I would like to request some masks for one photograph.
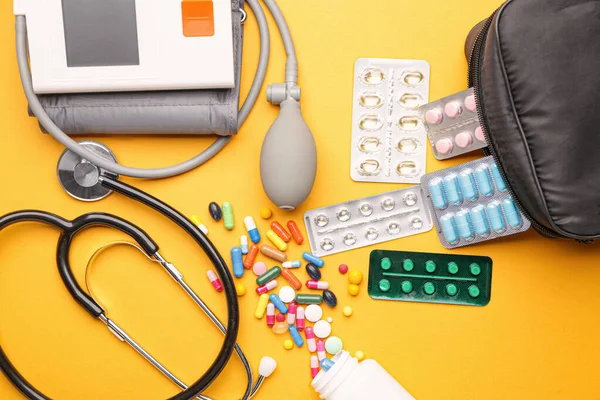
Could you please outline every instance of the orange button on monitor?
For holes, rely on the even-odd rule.
[[[184,0],[182,3],[182,14],[183,34],[187,37],[198,37],[213,36],[215,32],[214,23],[214,8],[212,0]]]

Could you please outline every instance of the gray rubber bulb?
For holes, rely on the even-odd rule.
[[[312,133],[301,115],[300,104],[295,100],[289,99],[280,103],[280,113],[267,133],[262,147],[260,165],[260,169],[263,187],[270,200],[281,209],[292,210],[298,207],[310,194],[315,181],[317,166],[317,158],[316,145]]]

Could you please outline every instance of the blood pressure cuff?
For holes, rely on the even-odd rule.
[[[489,144],[488,150],[495,158],[510,187],[511,193],[521,209],[539,232],[546,236],[574,239],[587,242],[600,237],[600,113],[598,109],[600,98],[600,0],[508,0],[488,19],[476,26],[469,35],[466,46],[466,54],[469,61],[469,81],[475,90],[479,117]]]
[[[47,113],[60,128],[69,135],[84,134],[91,135],[140,134],[215,134],[223,136],[233,135],[237,133],[243,36],[242,16],[243,0],[232,0],[232,10],[235,75],[235,89],[225,89],[99,93],[44,95],[39,95],[40,100]]]

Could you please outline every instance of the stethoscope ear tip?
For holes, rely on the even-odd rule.
[[[267,378],[273,373],[277,366],[277,362],[272,358],[266,356],[262,358],[260,362],[258,371],[260,376]]]

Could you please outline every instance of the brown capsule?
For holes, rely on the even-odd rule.
[[[284,253],[275,248],[268,245],[262,245],[260,248],[261,253],[265,256],[280,262],[284,262],[287,261],[287,255]]]

